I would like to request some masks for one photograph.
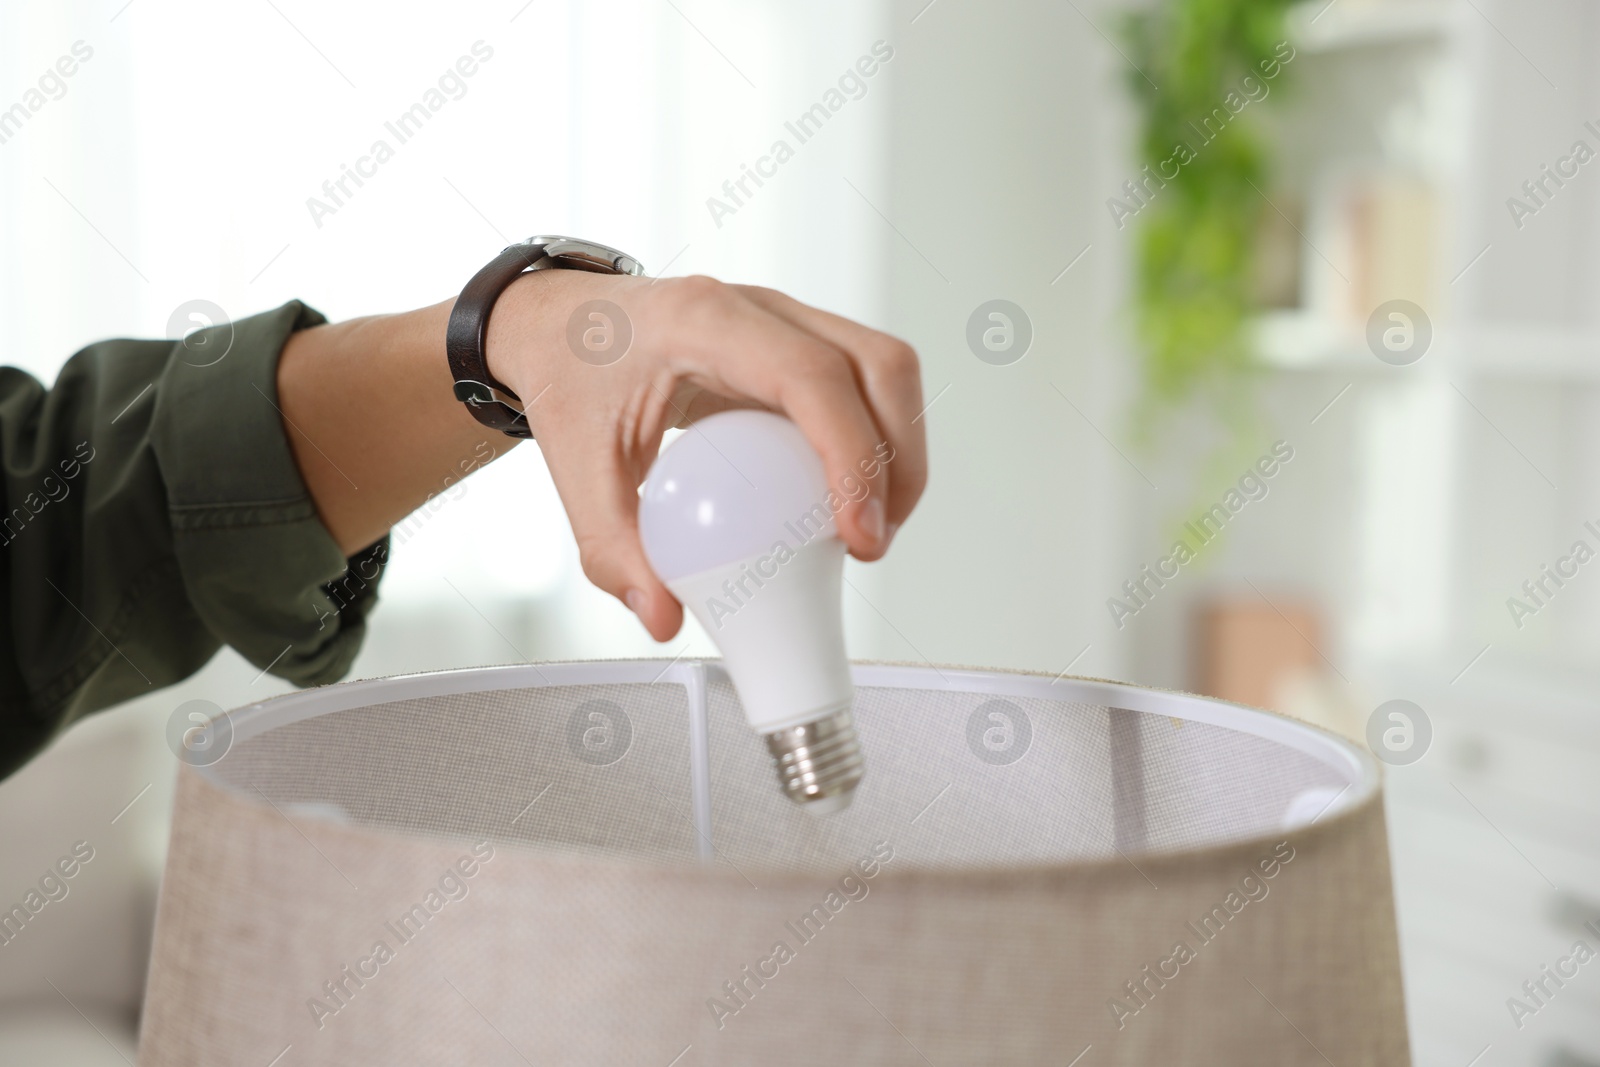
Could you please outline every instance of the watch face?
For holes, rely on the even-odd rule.
[[[545,235],[530,238],[525,244],[543,247],[550,258],[563,260],[563,265],[579,269],[634,275],[642,275],[646,272],[639,262],[621,251],[595,242],[563,236]]]

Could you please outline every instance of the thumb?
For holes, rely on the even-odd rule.
[[[621,457],[611,449],[585,451],[581,448],[546,450],[547,464],[571,524],[584,573],[594,585],[620,599],[632,610],[655,640],[664,642],[676,634],[682,625],[682,607],[654,573],[644,553],[638,530],[638,496],[635,483]]]

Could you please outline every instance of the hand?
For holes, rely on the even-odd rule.
[[[822,458],[830,486],[839,487],[885,442],[893,451],[864,496],[846,505],[836,518],[839,535],[859,560],[879,559],[923,492],[927,470],[919,365],[914,351],[900,340],[764,288],[724,284],[702,276],[658,280],[547,269],[525,275],[503,293],[490,320],[487,349],[491,372],[518,393],[572,525],[585,573],[594,584],[623,600],[657,640],[668,640],[681,626],[682,608],[649,568],[637,529],[638,489],[658,452],[664,431],[729,408],[756,407],[780,412],[795,422]],[[568,344],[568,320],[581,304],[606,299],[622,309],[633,332],[623,357],[604,366],[583,360]]]

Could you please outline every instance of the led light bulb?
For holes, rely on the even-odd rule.
[[[795,425],[776,413],[740,410],[720,413],[701,421],[665,449],[650,470],[642,491],[639,519],[643,548],[655,572],[715,640],[751,726],[764,736],[786,794],[810,812],[823,814],[847,807],[864,769],[851,711],[853,691],[842,631],[841,588],[845,545],[838,539],[823,463]]]

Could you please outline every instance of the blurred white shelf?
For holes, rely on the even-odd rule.
[[[1454,372],[1481,378],[1536,383],[1600,383],[1600,332],[1514,325],[1498,326],[1473,325],[1451,333],[1435,334],[1429,359],[1447,358]],[[1301,311],[1276,311],[1259,316],[1254,325],[1254,341],[1263,366],[1288,371],[1380,372],[1395,369],[1377,359],[1351,327],[1324,317]]]
[[[1375,371],[1385,368],[1348,328],[1328,318],[1303,311],[1292,310],[1268,312],[1258,317],[1253,327],[1255,347],[1264,366],[1280,370],[1357,370]]]
[[[1293,8],[1289,15],[1290,34],[1295,45],[1309,52],[1320,53],[1367,47],[1443,42],[1449,32],[1454,14],[1451,4],[1440,0],[1307,0]]]
[[[1555,1064],[1596,1062],[1600,988],[1569,989],[1511,1042],[1504,999],[1581,935],[1580,923],[1600,909],[1600,803],[1591,770],[1600,752],[1600,672],[1595,666],[1520,660],[1499,649],[1463,675],[1461,668],[1474,654],[1463,646],[1438,659],[1403,659],[1361,668],[1373,690],[1404,695],[1422,705],[1434,719],[1433,747],[1413,766],[1387,768],[1385,784],[1407,1000],[1416,1063],[1468,1063],[1492,1041],[1495,1051],[1481,1060],[1484,1067],[1550,1067]]]

